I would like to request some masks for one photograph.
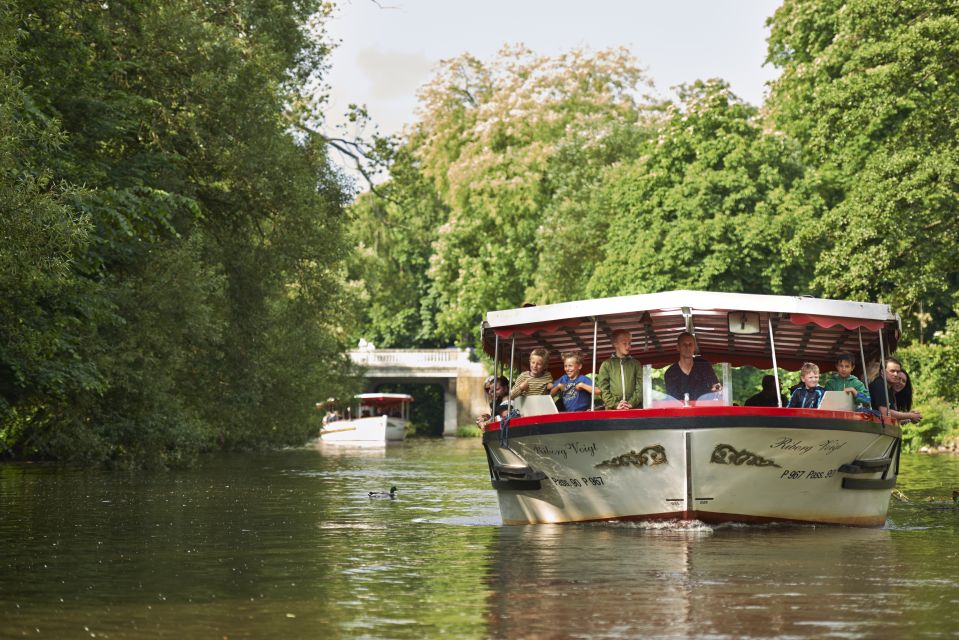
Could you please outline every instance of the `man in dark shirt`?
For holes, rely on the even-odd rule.
[[[921,418],[921,413],[910,411],[899,411],[896,404],[895,390],[893,386],[897,380],[902,370],[902,363],[897,359],[891,356],[886,359],[884,375],[877,376],[869,386],[869,391],[873,409],[879,410],[882,415],[892,417],[903,422],[918,422]]]
[[[687,393],[690,400],[696,400],[705,394],[720,391],[722,388],[711,365],[702,358],[694,358],[696,347],[695,339],[692,334],[685,332],[678,337],[677,344],[680,355],[679,360],[668,368],[665,374],[666,393],[676,399],[684,400]]]

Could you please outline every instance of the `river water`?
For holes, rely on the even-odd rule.
[[[311,447],[254,455],[218,456],[195,470],[130,474],[29,464],[0,464],[0,638],[650,638],[959,638],[959,512],[950,501],[951,487],[959,487],[959,458],[903,456],[899,488],[906,499],[893,499],[885,529],[609,524],[503,527],[478,439],[411,441],[383,449]],[[369,499],[367,491],[386,489],[397,485],[396,499]]]

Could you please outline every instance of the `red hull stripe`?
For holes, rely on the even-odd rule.
[[[510,422],[510,437],[585,431],[668,429],[694,429],[739,427],[752,428],[779,428],[840,430],[883,434],[900,438],[901,428],[894,422],[882,423],[870,414],[812,409],[793,409],[725,406],[721,407],[694,407],[562,413],[513,418]],[[498,436],[499,421],[488,426],[484,435],[487,440]]]

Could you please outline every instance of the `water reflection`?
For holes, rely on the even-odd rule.
[[[741,527],[711,528],[700,526],[646,528],[626,525],[500,527],[493,544],[494,558],[488,578],[487,618],[492,637],[567,637],[614,638],[651,636],[731,638],[754,637],[884,637],[917,632],[917,623],[931,631],[957,628],[948,615],[948,608],[939,607],[946,618],[917,620],[909,614],[915,603],[928,610],[938,606],[924,600],[923,591],[942,594],[959,585],[951,576],[930,579],[926,568],[919,589],[903,592],[903,576],[911,571],[892,532],[886,529]],[[906,615],[906,619],[890,617],[891,611]]]
[[[479,442],[414,441],[377,450],[338,449],[330,454],[311,448],[258,455],[220,456],[196,470],[132,475],[28,465],[0,465],[0,637],[88,637],[371,638],[762,637],[940,637],[957,635],[959,510],[932,508],[959,480],[959,461],[903,458],[902,490],[910,502],[893,502],[887,529],[725,527],[616,524],[502,527]],[[397,500],[368,500],[367,491],[385,489],[397,485]]]

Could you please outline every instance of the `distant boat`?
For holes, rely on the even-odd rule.
[[[356,418],[335,420],[324,425],[320,432],[320,441],[339,443],[385,443],[389,441],[401,441],[405,439],[409,421],[409,404],[413,401],[413,397],[407,394],[393,393],[365,393],[354,396],[355,404],[353,408]]]
[[[817,363],[824,373],[832,370],[838,352],[852,352],[865,362],[884,360],[899,340],[900,320],[887,305],[799,297],[688,291],[668,292],[581,301],[489,312],[483,326],[483,348],[499,366],[519,367],[533,348],[545,348],[551,353],[547,365],[555,379],[562,371],[561,351],[582,350],[590,372],[613,353],[611,334],[622,328],[632,332],[632,356],[642,364],[644,408],[621,410],[597,409],[559,414],[549,396],[518,397],[509,408],[518,412],[505,425],[497,419],[487,426],[482,440],[504,524],[523,524],[621,520],[697,520],[705,522],[790,522],[882,527],[898,472],[902,430],[895,420],[855,410],[849,395],[832,391],[819,409],[737,406],[732,395],[732,366],[750,365],[775,371],[778,366],[795,372],[807,361]],[[721,370],[722,391],[691,399],[670,397],[654,386],[653,370],[677,361],[677,340],[683,332],[695,333],[701,355]]]

